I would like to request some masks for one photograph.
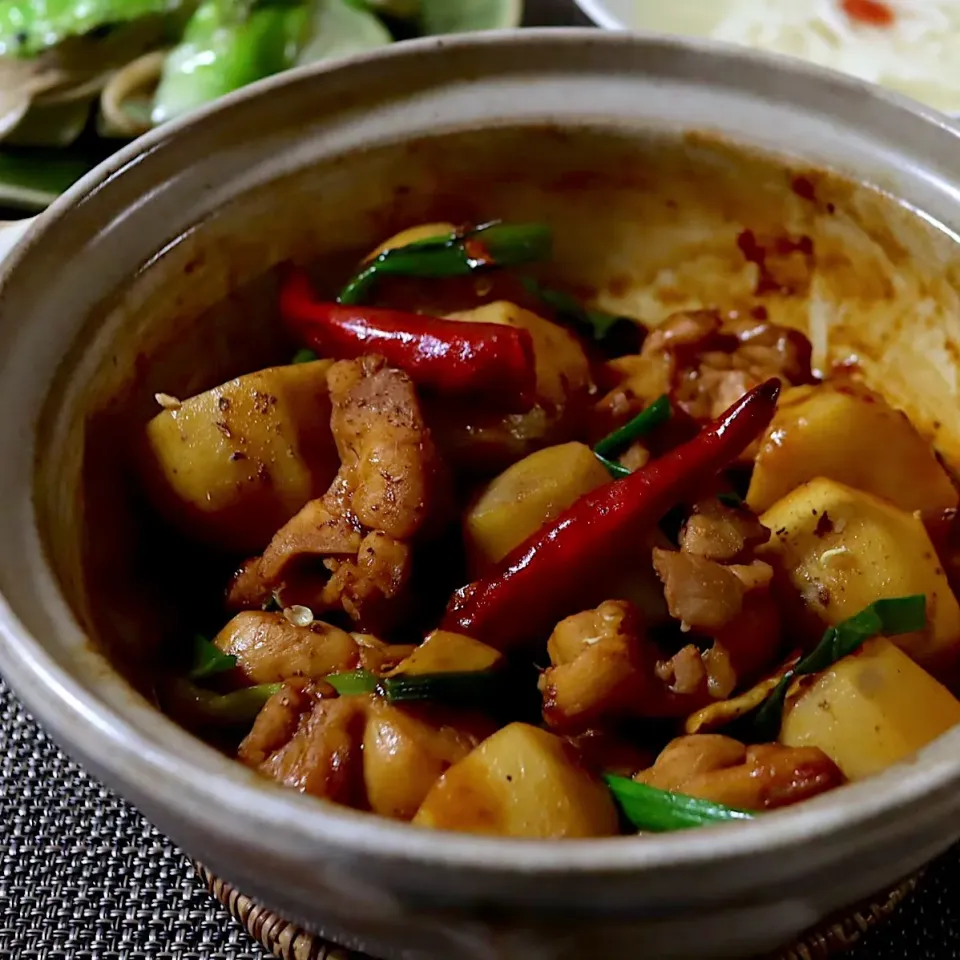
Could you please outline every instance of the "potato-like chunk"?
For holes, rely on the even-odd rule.
[[[610,476],[589,447],[579,442],[572,442],[537,451],[513,465],[493,480],[481,493],[466,515],[464,522],[464,535],[474,572],[478,574],[500,560],[542,526],[555,518],[585,493],[610,482]]]
[[[746,500],[755,511],[764,511],[798,485],[817,477],[827,477],[886,499],[905,510],[933,510],[957,507],[958,492],[927,441],[921,437],[905,414],[890,407],[881,395],[853,382],[797,387],[784,392],[777,412],[762,442]]]
[[[578,764],[573,748],[549,732],[521,723],[513,723],[494,734],[449,770],[432,786],[414,820],[417,825],[454,831],[534,838],[573,838],[615,835],[618,831],[618,814],[607,788]]]
[[[366,793],[371,810],[381,815],[406,820],[412,819],[426,796],[439,777],[455,763],[468,755],[492,729],[493,724],[483,719],[456,715],[453,711],[421,708],[400,708],[375,697],[370,703],[363,740],[363,770]]]
[[[568,330],[532,312],[507,301],[498,301],[471,310],[451,314],[450,318],[464,322],[491,323],[526,329],[530,333],[534,346],[537,396],[544,406],[557,410],[563,410],[573,393],[586,389],[591,383],[589,362],[575,336]]]
[[[927,597],[928,626],[922,631],[897,637],[894,641],[921,665],[931,669],[951,663],[960,653],[960,609],[921,519],[883,500],[830,479],[818,478],[794,490],[765,513],[761,521],[774,532],[770,542],[756,552],[774,567],[785,590],[784,601],[793,604],[798,615],[794,622],[802,642],[812,646],[826,628],[853,616],[878,599],[923,594]]]
[[[500,413],[492,410],[478,411],[475,403],[465,406],[442,399],[433,405],[432,418],[440,446],[452,461],[472,467],[494,470],[502,468],[540,447],[570,439],[585,414],[592,387],[590,364],[576,337],[561,326],[507,301],[499,300],[471,310],[451,313],[448,318],[465,322],[501,324],[526,329],[531,335],[535,355],[537,404],[525,413]]]
[[[434,630],[393,670],[392,674],[415,675],[455,672],[480,672],[492,669],[502,661],[502,654],[493,648],[468,636],[444,630]]]
[[[220,549],[247,554],[261,552],[278,528],[291,518],[307,501],[324,493],[340,465],[330,428],[331,406],[327,388],[328,360],[271,368],[240,377],[163,411],[147,424],[140,468],[147,491],[159,511],[186,534]]]
[[[796,747],[820,747],[852,781],[874,775],[917,751],[960,722],[960,701],[886,637],[868,641],[858,652],[843,659],[816,677],[799,679],[789,695],[780,736],[781,743]]]

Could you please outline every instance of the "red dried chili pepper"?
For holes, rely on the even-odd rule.
[[[842,7],[844,11],[851,19],[873,26],[885,27],[893,25],[895,21],[895,14],[892,8],[886,3],[879,0],[842,0]]]
[[[442,628],[460,632],[503,650],[544,635],[563,617],[584,609],[600,599],[612,566],[627,560],[645,534],[674,506],[737,457],[768,425],[775,410],[781,383],[774,378],[755,388],[691,440],[630,475],[583,496],[553,522],[534,534],[503,560],[494,575],[461,588],[450,602]]]
[[[535,402],[536,375],[533,342],[528,330],[500,324],[463,322],[368,306],[350,306],[315,300],[312,285],[305,271],[291,268],[281,284],[280,315],[297,341],[324,356],[349,359],[368,354],[382,355],[389,364],[407,372],[416,384],[449,394],[497,394],[513,412],[526,412]]]

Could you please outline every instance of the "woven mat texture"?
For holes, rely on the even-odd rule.
[[[72,763],[26,714],[0,680],[0,958],[15,960],[260,960],[268,956],[206,891],[185,857],[135,811]],[[960,954],[960,851],[940,862],[893,922],[870,934],[849,960],[945,960]]]
[[[204,889],[186,858],[123,800],[116,797],[71,762],[29,718],[0,679],[0,958],[15,960],[262,960],[268,956]],[[921,891],[904,907],[896,920],[870,935],[848,957],[852,960],[943,960],[960,956],[960,851],[945,858],[929,874]],[[528,0],[529,24],[582,23],[566,0]]]

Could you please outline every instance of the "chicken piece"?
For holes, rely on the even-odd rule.
[[[360,668],[380,673],[400,662],[412,650],[410,646],[391,647],[371,636],[350,634],[318,619],[307,626],[299,626],[279,612],[250,611],[238,613],[212,641],[223,652],[236,657],[238,669],[252,685],[276,683],[298,678],[320,680],[332,673],[349,671]]]
[[[349,485],[351,511],[363,527],[403,540],[413,538],[425,524],[436,484],[437,456],[429,431],[424,422],[412,381],[401,371],[387,367],[380,357],[364,357],[356,361],[341,361],[331,368],[328,381],[333,407],[331,426],[342,463],[341,472]]]
[[[654,762],[655,754],[648,749],[637,745],[625,736],[605,728],[592,728],[564,738],[573,747],[584,767],[599,775],[612,774],[631,778],[637,771],[645,768]]]
[[[568,617],[557,625],[547,645],[552,666],[546,669],[540,679],[544,718],[551,727],[571,731],[584,730],[602,721],[625,717],[681,717],[707,703],[705,678],[701,689],[678,693],[657,675],[660,652],[642,633],[637,608],[625,601],[606,601],[597,608]]]
[[[679,551],[656,548],[652,551],[654,568],[664,584],[664,592],[671,616],[680,621],[686,630],[709,633],[725,626],[741,611],[745,591],[742,581],[727,567],[713,561]]]
[[[686,696],[695,694],[703,690],[710,682],[704,659],[699,649],[694,644],[688,644],[670,658],[657,663],[655,672],[658,678],[677,693]]]
[[[501,471],[538,449],[578,438],[594,393],[591,365],[578,339],[570,330],[514,303],[501,301],[469,310],[449,314],[448,319],[466,323],[494,323],[526,330],[532,339],[536,371],[536,404],[524,413],[504,411],[492,403],[478,404],[473,400],[454,402],[448,397],[436,397],[428,403],[428,413],[440,445],[449,460],[471,471],[491,474]]]
[[[734,317],[724,319],[716,311],[683,311],[668,318],[649,334],[639,355],[619,358],[607,365],[607,371],[618,383],[600,402],[598,411],[623,423],[662,394],[670,392],[681,409],[700,422],[715,418],[755,386],[772,377],[779,377],[787,386],[813,382],[810,344],[801,333],[762,320]]]
[[[706,651],[703,656],[709,686],[716,699],[728,696],[742,679],[751,680],[775,660],[780,644],[780,612],[770,590],[773,572],[768,564],[755,560],[749,564],[724,566],[714,561],[676,551],[655,548],[653,552],[654,567],[664,584],[664,591],[671,616],[680,621],[684,629],[712,638],[717,649]]]
[[[372,532],[364,538],[355,558],[350,560],[329,559],[324,562],[331,575],[324,588],[318,602],[319,609],[342,608],[355,622],[363,624],[365,628],[376,631],[379,625],[385,627],[402,615],[402,609],[397,607],[393,601],[403,601],[412,570],[412,552],[409,545],[378,532]]]
[[[374,698],[369,708],[363,739],[363,763],[365,787],[370,810],[381,815],[404,820],[412,819],[432,786],[449,767],[460,760],[495,730],[495,724],[488,719],[433,707],[402,708]]]
[[[571,616],[557,624],[548,642],[548,653],[552,664],[540,678],[544,718],[550,726],[558,728],[584,728],[603,718],[630,713],[638,695],[643,692],[646,666],[638,636],[636,609],[622,601],[607,601],[595,609]]]
[[[355,361],[340,361],[331,368],[328,379],[333,407],[331,422],[342,464],[339,474],[324,497],[310,503],[276,534],[260,560],[259,573],[268,584],[281,581],[289,565],[306,557],[357,556],[366,530],[382,533],[395,540],[409,540],[420,531],[426,519],[440,468],[429,431],[424,424],[412,382],[400,371],[385,367],[382,358],[364,357]]]
[[[723,563],[733,563],[745,558],[748,551],[767,542],[772,534],[752,512],[746,509],[727,506],[714,496],[698,502],[681,530],[679,541],[680,548],[685,554]]]
[[[379,675],[386,675],[394,671],[396,667],[408,658],[418,648],[412,644],[396,644],[386,643],[371,634],[357,633],[352,633],[351,636],[357,645],[360,658],[360,668],[369,672]]]
[[[814,382],[811,367],[811,344],[801,333],[761,320],[740,318],[724,321],[717,337],[707,339],[701,346],[701,353],[687,362],[677,382],[676,397],[681,407],[698,420],[712,419],[719,415],[751,389],[771,377],[778,377],[786,385],[796,385]]]
[[[296,731],[302,714],[311,709],[314,703],[324,698],[335,698],[337,694],[333,687],[323,681],[317,682],[302,678],[293,678],[284,683],[282,689],[269,698],[258,714],[251,731],[238,747],[238,759],[250,767],[257,767],[276,751],[284,746]]]
[[[229,581],[225,597],[225,607],[230,612],[264,609],[274,600],[272,591],[262,578],[259,571],[260,557],[253,557],[243,562]]]
[[[366,629],[385,629],[402,614],[413,559],[407,542],[421,532],[431,517],[444,516],[447,504],[445,478],[429,432],[424,423],[412,382],[400,371],[386,367],[382,358],[364,357],[358,360],[337,362],[327,375],[332,403],[332,430],[342,462],[340,471],[325,496],[307,504],[278,531],[258,561],[249,561],[234,578],[226,598],[229,609],[261,607],[266,596],[274,594],[283,605],[302,604],[317,613],[340,608]]]
[[[258,563],[257,571],[262,583],[273,587],[282,583],[290,568],[303,561],[318,557],[341,556],[354,556],[358,551],[364,534],[351,516],[348,502],[341,495],[342,482],[339,478],[323,498],[309,502],[275,534]]]
[[[767,590],[772,582],[773,570],[769,564],[756,560],[747,565],[725,565],[683,552],[654,548],[653,555],[654,567],[664,584],[667,603],[671,615],[690,629],[710,635],[728,626],[743,610],[746,596],[751,592]]]
[[[343,609],[363,629],[376,632],[389,629],[404,613],[408,599],[407,589],[412,573],[413,554],[410,545],[378,532],[373,532],[359,538],[356,553],[322,558],[305,556],[300,564],[286,567],[282,578],[272,589],[259,571],[263,568],[244,566],[228,587],[226,602],[228,610],[261,608],[264,600],[273,597],[282,607],[305,606],[316,614]]]
[[[338,696],[329,685],[291,680],[262,709],[251,731],[238,749],[238,759],[259,772],[301,792],[360,809],[370,809],[381,815],[410,820],[437,779],[496,729],[494,723],[485,717],[432,707],[400,708],[374,696]]]
[[[371,698],[363,696],[339,697],[326,695],[333,689],[295,682],[288,683],[268,701],[258,716],[251,731],[238,748],[238,759],[262,774],[298,791],[350,806],[361,807],[365,806],[362,748],[363,733]]]
[[[735,740],[721,735],[699,734],[677,738],[665,747],[653,766],[635,775],[634,780],[652,787],[752,811],[772,810],[805,800],[843,784],[846,780],[837,766],[818,748],[790,748],[777,744],[766,744],[747,747]]]
[[[238,668],[252,685],[277,683],[296,677],[319,680],[332,673],[356,669],[360,664],[360,649],[349,633],[321,621],[315,621],[308,626],[297,626],[279,612],[250,611],[237,614],[212,641],[218,649],[237,658]]]
[[[655,356],[661,354],[690,354],[711,345],[718,345],[723,325],[720,313],[710,310],[680,311],[668,317],[650,332],[643,345],[641,352],[641,356]]]

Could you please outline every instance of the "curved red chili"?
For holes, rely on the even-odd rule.
[[[416,384],[444,393],[462,395],[497,394],[513,412],[526,412],[535,402],[536,375],[533,342],[528,330],[500,324],[463,322],[374,307],[345,305],[315,300],[311,283],[305,271],[292,267],[281,284],[280,310],[283,321],[298,342],[324,356],[347,359],[373,353],[384,357],[389,364],[405,371]]]
[[[546,635],[561,618],[589,607],[601,594],[612,567],[629,559],[646,533],[675,505],[731,462],[767,427],[775,411],[781,383],[773,378],[754,389],[691,440],[649,463],[646,467],[581,497],[553,522],[535,533],[503,560],[494,574],[460,589],[450,603],[441,627],[474,637],[502,650]]]

